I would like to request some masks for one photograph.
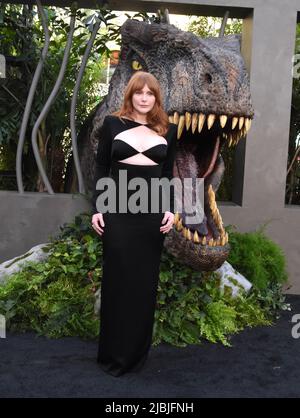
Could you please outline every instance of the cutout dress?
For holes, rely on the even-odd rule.
[[[163,188],[159,200],[159,211],[155,213],[132,212],[122,213],[119,209],[119,188],[123,190],[124,183],[119,183],[119,171],[125,170],[128,182],[135,177],[140,177],[146,180],[149,192],[147,209],[151,212],[150,179],[167,177],[170,181],[173,176],[173,167],[177,145],[176,135],[177,125],[170,123],[168,131],[163,138],[144,124],[125,118],[121,119],[113,115],[107,115],[104,120],[100,134],[95,166],[94,191],[92,200],[94,213],[98,212],[96,205],[97,198],[104,192],[96,189],[96,183],[100,178],[107,177],[114,179],[116,186],[116,213],[102,211],[105,224],[102,238],[103,248],[99,343],[97,361],[102,370],[114,376],[120,376],[126,372],[139,370],[146,361],[152,340],[160,261],[165,235],[160,230],[164,213],[162,202]],[[170,211],[174,213],[174,191],[172,186],[169,193],[164,195],[170,205]],[[140,188],[135,186],[135,190],[127,190],[128,203],[130,198]],[[143,150],[137,145],[143,137]],[[143,154],[137,165],[137,154]]]

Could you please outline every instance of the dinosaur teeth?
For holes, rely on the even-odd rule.
[[[174,111],[173,115],[169,115],[169,122],[173,123],[178,125],[177,132],[177,139],[181,139],[180,138],[185,127],[186,132],[191,128],[193,135],[197,130],[200,134],[204,126],[205,121],[207,121],[207,128],[208,130],[212,128],[217,118],[217,116],[213,113],[206,115],[203,113],[191,113],[186,111],[183,115],[176,111]],[[238,144],[239,140],[246,135],[250,128],[251,124],[251,119],[247,117],[241,116],[232,117],[231,127],[233,132],[222,132],[223,138],[227,138],[229,147],[233,146]],[[223,129],[227,123],[228,119],[227,115],[223,114],[218,116],[219,123],[220,127]],[[237,130],[234,129],[237,127]]]
[[[200,243],[199,237],[197,231],[195,231],[193,237],[193,241],[196,243]]]
[[[207,119],[207,124],[209,130],[213,125],[216,117],[216,115],[215,114],[209,114],[209,115]]]
[[[236,126],[239,119],[238,117],[233,117],[232,120],[232,130],[234,130],[235,126]]]
[[[206,116],[204,114],[200,113],[199,115],[198,124],[198,133],[200,133],[203,127],[205,120]]]
[[[184,115],[180,115],[178,124],[177,133],[177,139],[180,139],[185,123],[185,117]]]
[[[179,113],[176,111],[175,110],[173,117],[174,124],[178,124],[179,120]]]
[[[245,121],[245,128],[246,132],[248,132],[250,128],[251,124],[251,120],[250,118],[246,118]]]
[[[192,232],[189,228],[183,226],[183,222],[178,212],[175,213],[174,221],[175,227],[178,232],[180,232],[187,241],[191,241],[195,244],[199,244],[203,246],[224,246],[228,241],[228,233],[226,233],[222,225],[222,217],[218,214],[219,223],[220,227],[220,235],[215,240],[212,236],[207,242],[207,236],[199,236],[197,231]],[[210,193],[214,193],[210,184]]]
[[[192,118],[192,133],[194,133],[197,127],[198,121],[198,115],[197,113],[193,113]]]
[[[186,112],[185,115],[185,122],[186,130],[189,130],[191,123],[192,117],[190,113],[188,112]]]
[[[213,219],[216,225],[221,233],[222,236],[224,233],[223,221],[217,206],[215,198],[215,193],[213,189],[211,183],[208,188],[208,201],[212,214]]]
[[[239,120],[239,129],[240,131],[244,123],[244,117],[240,117]]]
[[[226,115],[222,115],[218,118],[220,119],[220,124],[223,129],[226,124],[227,120],[227,116]]]

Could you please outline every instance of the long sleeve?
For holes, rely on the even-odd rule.
[[[112,142],[111,133],[109,127],[108,119],[107,115],[104,119],[102,126],[99,132],[99,139],[97,153],[95,159],[95,171],[93,184],[92,205],[93,209],[93,213],[97,213],[96,202],[99,195],[102,191],[96,190],[96,186],[97,182],[100,178],[107,177],[109,174],[111,163],[111,150]]]
[[[162,169],[162,176],[160,177],[165,177],[169,179],[171,181],[173,177],[173,168],[176,155],[177,147],[177,125],[171,123],[168,134],[170,137],[168,148],[167,156]],[[174,189],[172,185],[170,188],[170,212],[174,213],[174,204],[175,206],[174,199]]]

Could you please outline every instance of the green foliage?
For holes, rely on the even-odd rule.
[[[102,247],[99,240],[95,239],[93,232],[90,228],[89,234],[82,234],[80,240],[74,237],[53,240],[49,250],[49,256],[46,262],[40,263],[30,263],[20,272],[13,275],[5,286],[0,286],[0,312],[6,317],[8,329],[23,331],[32,329],[41,334],[51,337],[72,336],[79,336],[89,338],[97,335],[99,321],[94,312],[94,294],[101,272]]]
[[[238,234],[232,232],[230,236],[232,248],[232,257],[238,261],[243,258],[244,275],[255,284],[248,294],[241,292],[238,297],[233,298],[229,286],[221,290],[219,273],[215,272],[198,272],[182,264],[164,250],[162,254],[153,337],[154,346],[163,341],[176,346],[184,346],[188,344],[200,344],[202,340],[230,345],[230,336],[248,327],[270,324],[281,309],[289,309],[281,292],[283,273],[278,267],[273,269],[271,275],[261,267],[252,268],[253,255],[247,248],[258,251],[251,234]],[[6,317],[8,329],[15,331],[35,330],[38,334],[56,338],[67,336],[79,336],[83,338],[96,338],[99,331],[99,317],[94,313],[95,293],[101,287],[102,265],[102,242],[91,227],[91,214],[85,213],[76,217],[73,223],[62,225],[60,234],[52,239],[48,247],[49,255],[46,261],[41,263],[29,263],[22,271],[11,276],[6,285],[0,287],[0,313]],[[259,255],[255,263],[278,262],[278,248],[263,236],[259,235]],[[267,284],[263,289],[259,289],[254,282]]]
[[[0,167],[4,170],[12,169],[9,164],[15,157],[15,151],[25,106],[32,79],[39,60],[45,37],[36,6],[30,7],[26,5],[13,5],[6,3],[0,3],[0,19],[3,23],[0,27],[0,53],[7,57],[6,78],[0,78]],[[68,62],[62,83],[50,110],[39,131],[40,136],[38,143],[41,155],[45,158],[45,167],[50,181],[56,192],[62,192],[67,162],[71,155],[70,118],[70,110],[76,78],[90,34],[93,11],[77,10],[75,29]],[[44,10],[47,18],[50,36],[50,43],[48,52],[34,98],[25,138],[23,165],[25,190],[38,191],[38,174],[31,146],[31,132],[36,121],[53,89],[61,67],[69,30],[70,14],[69,9],[62,9],[46,6]],[[109,22],[116,16],[111,11],[103,9],[101,13],[102,24],[94,43],[77,97],[76,120],[77,132],[105,94],[101,92],[101,83],[106,83],[106,60],[109,53],[106,42],[119,39],[119,28]],[[10,188],[11,182],[5,178],[0,184],[1,188]]]
[[[300,129],[300,74],[299,70],[300,38],[300,25],[299,22],[296,26],[296,37],[294,53],[293,74],[292,100],[291,107],[290,131],[289,142],[289,148],[287,166],[288,172],[286,186],[286,190],[285,203],[299,205],[300,201],[299,186],[300,188],[300,162],[299,158],[300,152],[300,141],[299,137]]]
[[[246,326],[269,325],[271,321],[268,308],[264,311],[254,296],[249,296],[242,292],[236,297],[232,299],[231,292],[221,291],[219,274],[214,272],[198,273],[175,261],[167,254],[163,253],[161,269],[161,277],[158,295],[158,304],[155,314],[154,338],[153,345],[158,344],[162,341],[168,342],[174,345],[183,347],[187,344],[200,344],[202,338],[214,343],[219,342],[225,345],[230,345],[229,336],[243,330]]]
[[[199,36],[203,38],[210,37],[218,37],[222,21],[222,18],[219,17],[199,16],[190,20],[188,27],[188,31],[192,32]],[[242,19],[229,18],[226,24],[225,28],[224,35],[228,35],[236,33],[242,33]]]
[[[251,281],[257,288],[262,290],[267,288],[270,284],[277,283],[283,283],[287,281],[287,277],[285,257],[281,248],[264,234],[265,225],[255,232],[241,233],[232,231],[234,227],[230,226],[226,229],[230,237],[230,244],[232,248],[227,261],[234,266],[237,270]]]

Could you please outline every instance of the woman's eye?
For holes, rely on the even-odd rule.
[[[135,60],[133,60],[132,63],[132,68],[135,70],[141,70],[142,68],[142,66],[139,61]]]

